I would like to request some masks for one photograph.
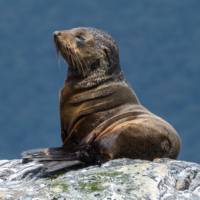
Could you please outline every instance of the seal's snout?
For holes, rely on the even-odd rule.
[[[53,32],[53,38],[56,49],[57,53],[59,52],[59,41],[58,36],[62,33],[60,31],[57,31]]]
[[[62,34],[61,33],[60,31],[57,31],[53,32],[54,41],[57,41],[58,37]]]
[[[59,31],[54,31],[53,34],[54,37],[61,35],[61,32]]]
[[[69,38],[73,38],[71,34],[67,31],[57,31],[53,32],[54,41],[55,40],[68,40]]]

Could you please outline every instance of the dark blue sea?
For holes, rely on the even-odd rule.
[[[53,0],[44,1],[30,0],[0,0],[0,135],[0,159],[18,158],[23,150],[40,147],[57,146],[61,144],[60,135],[58,92],[64,81],[67,67],[65,63],[57,58],[52,38],[52,31],[80,26],[90,26],[99,28],[111,33],[118,43],[120,48],[121,65],[128,81],[133,87],[141,101],[145,106],[171,123],[178,131],[182,139],[182,147],[179,159],[200,162],[200,0],[194,0],[117,0],[61,0],[57,1]]]

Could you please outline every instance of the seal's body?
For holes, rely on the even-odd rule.
[[[61,134],[63,143],[63,147],[58,150],[66,153],[64,157],[69,157],[76,154],[75,158],[79,160],[85,160],[94,164],[97,160],[103,162],[112,159],[124,157],[153,160],[154,158],[163,157],[176,158],[179,152],[180,146],[180,139],[174,128],[168,123],[161,118],[152,113],[142,106],[133,90],[128,85],[125,80],[120,66],[118,48],[115,42],[110,35],[94,28],[76,28],[70,30],[54,32],[54,39],[58,51],[68,63],[68,75],[63,88],[60,93],[60,104]],[[49,153],[40,152],[40,158],[48,156],[55,160],[54,156],[52,155],[53,149],[45,151]],[[34,156],[29,153],[24,157],[34,159]],[[62,161],[63,154],[60,158]]]
[[[112,82],[85,91],[72,93],[67,83],[61,93],[61,122],[63,146],[68,149],[73,151],[77,146],[94,145],[97,150],[101,155],[101,159],[105,161],[106,160],[123,157],[146,159],[151,160],[157,157],[165,157],[176,158],[179,151],[179,139],[175,130],[166,122],[149,111],[141,105],[133,92],[125,82],[121,81],[116,83]]]

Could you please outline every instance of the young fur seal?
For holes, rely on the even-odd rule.
[[[143,159],[152,160],[156,158],[166,157],[176,159],[180,149],[180,140],[178,134],[171,125],[142,106],[133,90],[128,86],[121,70],[119,59],[119,53],[117,45],[110,35],[97,29],[81,27],[68,30],[54,32],[54,39],[58,53],[61,54],[68,64],[68,74],[63,88],[60,93],[60,106],[61,134],[63,146],[59,148],[39,149],[23,152],[23,161],[26,162],[33,160],[43,161],[57,161],[58,166],[60,161],[65,161],[67,167],[70,161],[78,161],[90,164],[101,163],[111,159],[122,158]]]

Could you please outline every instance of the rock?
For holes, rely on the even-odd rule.
[[[109,161],[101,166],[92,166],[76,170],[72,170],[65,173],[44,178],[41,178],[43,171],[43,165],[34,162],[25,164],[21,164],[21,160],[4,160],[0,161],[0,199],[37,200],[58,200],[70,199],[91,200],[99,199],[114,200],[126,199],[124,200],[139,199],[154,200],[158,199],[173,200],[179,199],[182,200],[189,199],[200,200],[200,165],[195,163],[165,159],[157,159],[153,162],[140,160],[122,159]]]

